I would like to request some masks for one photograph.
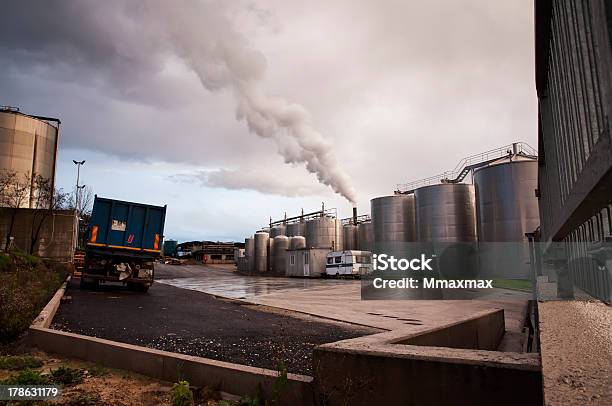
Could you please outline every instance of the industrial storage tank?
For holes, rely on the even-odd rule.
[[[462,279],[475,277],[478,271],[478,263],[475,197],[474,186],[470,184],[450,183],[422,187],[415,190],[415,199],[417,230],[417,236],[421,250],[428,250],[431,256],[436,256],[437,269],[442,276],[448,279]]]
[[[51,185],[54,185],[60,120],[51,118],[32,116],[21,113],[16,109],[4,108],[0,110],[0,172],[5,170],[18,173],[21,177],[26,174],[31,175],[35,174],[51,180]],[[34,207],[34,197],[29,189],[27,198],[21,207]],[[58,126],[50,124],[54,121]]]
[[[459,184],[441,184],[422,187],[415,190],[415,198],[417,233],[418,242],[477,242],[476,223],[476,209],[474,185],[457,183]]]
[[[342,227],[343,237],[343,250],[359,250],[358,243],[358,226],[351,224],[347,224]]]
[[[289,249],[289,238],[283,235],[274,237],[274,241],[273,246],[274,248],[273,265],[272,269],[274,274],[284,275],[286,271],[287,253],[287,249]]]
[[[373,251],[373,224],[370,222],[365,222],[358,224],[358,244],[359,250],[364,251]]]
[[[299,236],[295,236],[293,237],[289,237],[289,249],[293,250],[297,249],[301,249],[306,247],[306,241],[305,237]]]
[[[282,224],[281,225],[277,225],[272,227],[270,230],[270,238],[272,239],[276,237],[276,236],[285,235],[286,235],[286,225]]]
[[[252,274],[255,270],[255,257],[254,238],[250,237],[251,238],[245,238],[245,255],[247,258],[248,268],[248,272]]]
[[[341,222],[337,219],[323,216],[313,219],[306,222],[306,230],[305,234],[306,240],[306,244],[308,248],[327,248],[338,251],[343,249],[342,238]]]
[[[480,241],[493,242],[517,242],[526,240],[525,233],[532,232],[539,226],[539,213],[538,200],[535,193],[538,179],[538,164],[536,160],[525,160],[507,161],[498,163],[476,170],[474,174],[474,182],[476,190],[478,237]]]
[[[274,257],[274,238],[270,237],[268,240],[268,272],[272,272],[273,263]]]
[[[257,232],[254,236],[254,248],[255,270],[256,273],[267,273],[268,269],[269,241],[269,233],[265,232]]]
[[[538,165],[537,160],[514,156],[512,161],[507,160],[499,161],[475,171],[474,180],[476,191],[477,213],[477,224],[481,269],[483,276],[500,279],[531,279],[529,250],[525,233],[532,232],[539,226],[539,213],[538,200],[535,193],[538,183]]]
[[[291,223],[286,225],[286,236],[290,237],[299,236],[305,236],[305,223],[303,222],[298,222],[296,223]]]
[[[416,240],[415,207],[413,194],[406,194],[404,195],[394,195],[375,198],[371,200],[371,213],[373,232],[373,247],[372,251],[376,253],[386,253],[400,258],[407,255],[407,250],[410,244]]]

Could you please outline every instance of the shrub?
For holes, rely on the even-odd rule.
[[[79,383],[83,380],[84,370],[61,366],[56,369],[51,371],[51,378],[54,382],[59,383],[65,385],[74,385]]]
[[[18,370],[38,368],[42,366],[43,364],[42,360],[36,357],[30,356],[0,356],[0,369],[18,371]]]
[[[17,374],[10,377],[1,382],[2,384],[7,385],[46,385],[50,383],[48,377],[44,376],[38,371],[30,369],[25,369]]]
[[[8,255],[0,253],[0,272],[7,271],[9,271],[13,269],[13,264]]]
[[[175,406],[193,406],[193,395],[190,389],[188,381],[180,381],[174,384],[171,391],[172,405]]]

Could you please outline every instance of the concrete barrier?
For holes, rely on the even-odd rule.
[[[408,333],[397,330],[318,346],[314,352],[315,396],[321,403],[332,406],[349,404],[353,406],[379,404],[424,405],[466,405],[485,404],[508,405],[541,405],[543,401],[539,354],[507,353],[489,350],[495,349],[503,336],[504,328],[503,309],[480,313],[466,320],[417,333]]]
[[[46,351],[97,363],[113,368],[124,369],[169,382],[174,382],[184,379],[193,385],[215,387],[224,392],[240,395],[248,395],[253,396],[259,393],[266,399],[273,399],[273,388],[278,376],[276,371],[158,350],[45,328],[32,326],[29,333],[31,345]],[[280,404],[297,405],[313,405],[312,377],[288,373],[288,380],[280,398]]]

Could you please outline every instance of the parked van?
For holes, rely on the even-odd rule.
[[[326,264],[326,276],[346,276],[357,277],[368,274],[372,272],[372,253],[368,251],[346,250],[344,251],[332,251],[327,255]]]

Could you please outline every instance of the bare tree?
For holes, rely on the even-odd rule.
[[[80,217],[88,217],[91,212],[93,204],[94,198],[94,194],[93,190],[90,186],[84,185],[73,191],[68,198],[67,202],[67,208],[74,209],[76,210]],[[78,207],[76,206],[78,201]]]
[[[38,174],[34,176],[32,183],[33,187],[32,189],[31,208],[36,209],[32,215],[31,239],[28,253],[32,254],[39,239],[41,229],[45,221],[49,216],[53,215],[53,211],[65,207],[68,196],[63,190],[54,188],[51,179],[42,177]]]
[[[0,172],[0,205],[3,211],[9,213],[9,225],[7,232],[5,246],[5,250],[8,250],[10,245],[10,238],[12,234],[18,209],[24,207],[28,207],[28,201],[30,197],[32,186],[32,179],[29,173],[18,173],[14,171],[4,170]]]

